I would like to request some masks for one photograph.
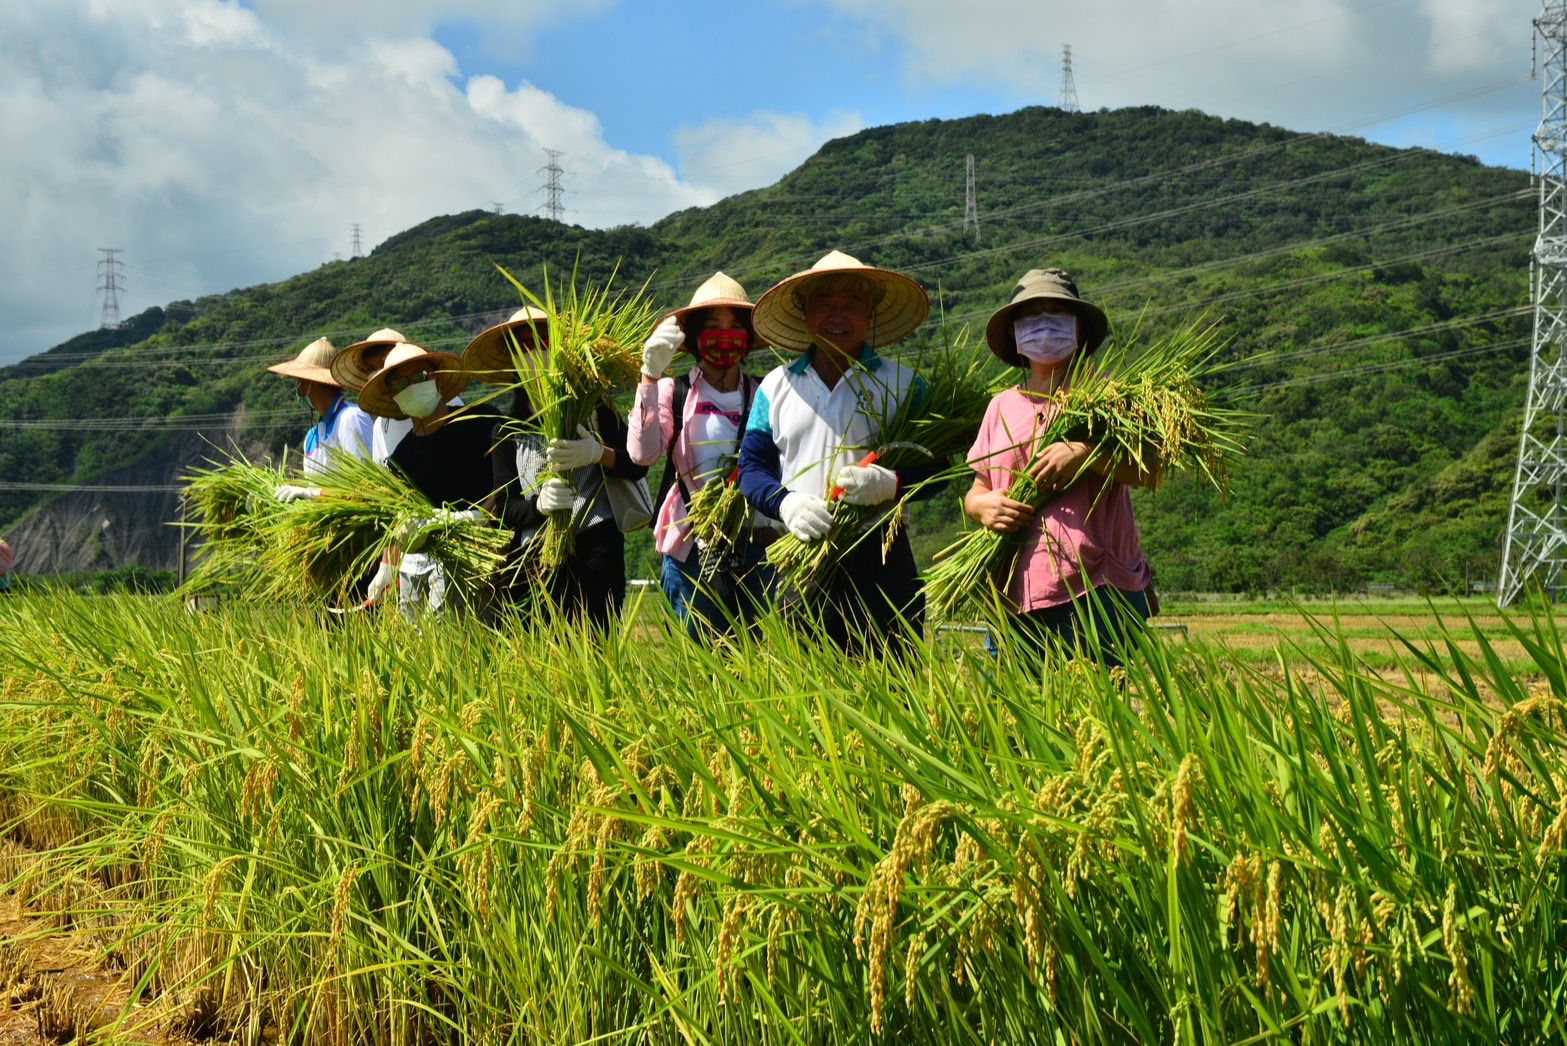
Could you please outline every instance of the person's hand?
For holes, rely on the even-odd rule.
[[[321,488],[285,484],[275,486],[274,493],[276,500],[286,503],[305,498],[319,498],[322,493]]]
[[[832,514],[828,502],[819,496],[795,490],[785,496],[780,505],[780,517],[790,532],[801,541],[812,542],[823,538],[832,526]]]
[[[661,377],[670,365],[676,352],[684,342],[685,336],[674,316],[669,316],[662,321],[644,343],[641,370],[645,376],[655,379]]]
[[[384,594],[393,584],[396,578],[396,572],[387,560],[383,558],[370,582],[365,602],[367,606],[377,603]]]
[[[578,424],[579,439],[556,438],[550,441],[545,452],[547,470],[563,473],[600,462],[605,448],[585,426]]]
[[[444,508],[436,510],[433,518],[434,522],[449,524],[461,522],[479,522],[485,520],[485,514],[478,508],[462,510],[449,510]]]
[[[435,525],[437,520],[430,517],[410,517],[401,522],[394,531],[391,540],[392,545],[402,553],[415,553],[424,545],[429,529]]]
[[[1004,533],[1014,532],[1023,529],[1031,523],[1035,513],[1033,508],[1026,503],[1010,499],[1004,490],[992,489],[978,493],[971,493],[966,499],[964,508],[969,517],[986,529]]]
[[[1087,443],[1062,441],[1049,444],[1038,450],[1029,466],[1029,472],[1041,493],[1052,494],[1065,490],[1079,477],[1093,450]]]
[[[575,496],[572,486],[564,480],[557,478],[551,478],[541,484],[537,497],[537,507],[539,512],[547,514],[571,510],[574,504]]]
[[[893,471],[873,463],[862,465],[847,465],[840,468],[835,476],[834,485],[842,490],[841,499],[850,504],[863,506],[879,504],[894,498],[897,490],[897,476]]]

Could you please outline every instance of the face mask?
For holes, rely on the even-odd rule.
[[[745,355],[748,348],[748,333],[742,329],[708,329],[697,333],[697,351],[701,360],[717,368],[726,370],[737,362]]]
[[[411,418],[424,418],[434,412],[440,404],[440,392],[438,383],[434,380],[425,380],[408,386],[393,397],[399,408]]]
[[[1027,359],[1046,364],[1059,362],[1071,356],[1078,346],[1077,316],[1065,313],[1044,313],[1015,319],[1013,325],[1018,352]]]

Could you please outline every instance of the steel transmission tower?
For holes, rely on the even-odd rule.
[[[1498,606],[1507,606],[1531,579],[1554,598],[1563,588],[1563,569],[1567,562],[1567,415],[1567,245],[1567,0],[1548,0],[1534,24],[1543,53],[1542,117],[1533,139],[1535,177],[1538,188],[1538,233],[1531,259],[1531,292],[1534,314],[1530,380],[1498,587]]]
[[[980,231],[977,210],[976,176],[975,169],[975,158],[973,154],[968,154],[966,164],[966,196],[965,213],[962,230],[966,232],[972,229],[976,243],[980,242]]]
[[[104,256],[97,263],[99,280],[96,289],[104,293],[100,326],[100,330],[120,330],[121,321],[118,292],[124,288],[122,271],[123,263],[115,256],[122,251],[117,248],[98,248]]]
[[[1072,67],[1071,45],[1066,43],[1063,47],[1062,74],[1058,97],[1058,107],[1067,112],[1075,113],[1080,111]]]
[[[361,256],[362,252],[361,229],[361,225],[357,223],[351,224],[352,240],[352,249],[351,258],[357,258]]]
[[[545,149],[549,161],[539,172],[548,175],[545,186],[546,202],[541,208],[546,217],[558,222],[563,220],[563,213],[561,176],[563,172],[558,160],[562,154],[560,150]]]

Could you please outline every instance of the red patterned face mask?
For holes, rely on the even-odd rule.
[[[728,369],[741,359],[748,351],[748,332],[743,329],[708,329],[697,333],[697,349],[700,360],[722,369]]]

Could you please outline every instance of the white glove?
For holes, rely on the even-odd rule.
[[[577,439],[556,438],[550,441],[545,452],[547,470],[557,472],[565,472],[601,462],[604,447],[594,435],[584,426],[579,424],[578,431],[581,438]]]
[[[322,493],[321,488],[283,484],[274,488],[274,495],[277,501],[288,503],[303,498],[319,498]]]
[[[842,500],[850,504],[862,506],[880,504],[893,498],[897,490],[897,478],[895,472],[876,464],[862,465],[847,465],[840,468],[835,476],[834,485],[842,489]]]
[[[460,522],[479,522],[485,519],[485,514],[479,509],[474,508],[465,510],[458,510],[438,509],[435,513],[433,518],[435,522],[449,524]]]
[[[668,316],[655,329],[644,344],[641,370],[644,375],[656,379],[662,376],[671,364],[673,357],[685,340],[685,336],[674,316]]]
[[[403,521],[395,530],[392,537],[392,543],[403,553],[417,552],[423,545],[428,535],[427,530],[437,521],[433,518],[425,517],[412,517]]]
[[[541,485],[537,497],[537,510],[546,514],[572,510],[575,498],[575,494],[571,485],[564,480],[557,478],[550,478]]]
[[[826,535],[832,525],[832,514],[828,502],[819,496],[799,491],[794,491],[786,495],[780,505],[780,516],[790,533],[802,541],[810,542],[818,540]]]
[[[384,558],[370,581],[365,605],[375,604],[393,584],[396,577],[396,573]]]

